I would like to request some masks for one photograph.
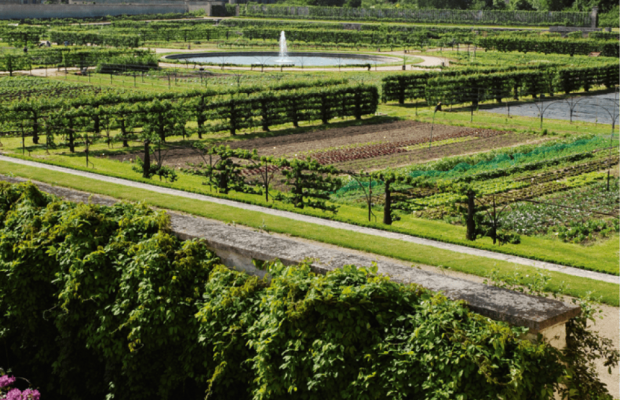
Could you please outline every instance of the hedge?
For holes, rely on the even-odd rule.
[[[286,18],[356,21],[386,21],[432,23],[447,23],[485,25],[530,25],[545,26],[556,25],[591,26],[591,17],[589,12],[553,12],[519,11],[463,10],[431,9],[375,8],[370,9],[339,7],[289,6],[253,4],[251,3],[240,7],[240,14],[247,17]]]
[[[568,93],[582,89],[587,91],[594,86],[603,86],[610,88],[620,84],[619,79],[620,69],[617,63],[609,63],[601,66],[573,67],[560,68],[552,64],[546,64],[543,69],[539,66],[512,68],[466,69],[385,76],[382,81],[382,98],[384,102],[397,100],[402,104],[405,100],[424,99],[430,104],[435,104],[440,101],[445,104],[475,103],[491,99],[499,101],[509,96],[517,99],[521,96],[544,94],[545,93],[552,95],[557,92]]]
[[[118,47],[128,47],[133,48],[141,46],[141,39],[139,35],[133,34],[121,34],[112,32],[108,33],[100,30],[90,31],[83,31],[61,30],[52,29],[48,31],[50,41],[60,44],[66,42],[84,45],[88,43],[98,45],[102,45]]]
[[[559,54],[580,55],[587,55],[593,52],[601,52],[602,56],[619,58],[620,43],[616,40],[612,41],[591,39],[551,38],[524,37],[518,36],[488,36],[478,38],[478,44],[487,50],[492,49],[505,52],[516,51],[525,53],[530,52],[538,52],[546,54],[553,53]]]

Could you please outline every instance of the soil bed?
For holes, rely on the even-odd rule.
[[[278,136],[222,143],[233,148],[252,150],[256,149],[260,155],[281,156],[303,158],[311,156],[323,164],[332,164],[344,170],[377,169],[402,166],[448,156],[472,153],[521,144],[541,141],[540,137],[491,130],[459,127],[436,124],[433,129],[430,124],[414,121],[399,121],[378,125],[353,126]],[[184,167],[191,163],[199,163],[204,160],[193,148],[170,148],[162,151],[165,166]],[[134,156],[125,154],[110,155],[112,159],[125,160]],[[431,127],[434,147],[426,147],[431,137]]]

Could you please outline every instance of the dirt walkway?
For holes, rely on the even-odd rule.
[[[187,192],[113,177],[30,161],[22,160],[0,155],[0,160],[69,174],[82,177],[150,191],[165,194],[204,201],[228,206],[282,217],[294,220],[386,238],[399,240],[422,245],[434,247],[459,253],[500,260],[580,277],[616,284],[620,283],[620,277],[598,272],[591,271],[504,254],[453,244],[387,231],[359,226],[342,222],[335,221],[254,205]]]

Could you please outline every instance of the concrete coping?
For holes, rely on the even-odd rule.
[[[528,295],[521,293],[435,273],[386,261],[376,261],[370,256],[352,254],[344,250],[329,248],[292,239],[271,235],[265,232],[229,225],[216,221],[169,211],[173,233],[183,240],[202,239],[222,260],[226,266],[263,277],[267,273],[254,267],[253,260],[268,261],[277,259],[286,265],[295,265],[305,260],[312,260],[312,271],[323,274],[345,265],[370,266],[375,262],[379,272],[388,275],[396,282],[418,284],[432,291],[441,292],[450,299],[465,301],[471,310],[494,320],[507,322],[512,325],[527,327],[534,334],[559,325],[563,325],[571,318],[580,314],[580,308],[557,300]],[[75,190],[34,182],[42,191],[64,198],[69,201],[108,205],[112,205],[120,200],[93,195]],[[12,178],[0,176],[0,180],[16,183],[27,181],[20,178]]]

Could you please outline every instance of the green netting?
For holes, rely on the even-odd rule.
[[[475,164],[470,164],[463,162],[458,164],[451,169],[446,171],[435,170],[421,171],[412,171],[408,173],[412,177],[424,177],[431,180],[442,179],[452,179],[487,171],[506,168],[517,165],[530,163],[595,150],[609,145],[609,139],[602,137],[595,137],[593,138],[577,140],[569,143],[559,143],[547,146],[540,146],[531,151],[526,153],[500,154],[491,160],[487,161],[481,161]],[[353,192],[362,191],[362,187],[367,190],[371,185],[367,182],[359,182],[356,180],[352,179],[341,188],[333,194],[337,197],[341,197],[349,195]],[[383,181],[372,181],[372,187],[383,186]]]
[[[482,161],[472,165],[467,163],[460,163],[450,170],[446,171],[439,171],[435,170],[427,171],[413,171],[408,174],[412,177],[425,177],[429,179],[450,179],[492,170],[506,168],[516,165],[530,163],[562,156],[590,151],[603,147],[609,143],[603,138],[599,137],[595,137],[590,139],[581,139],[571,143],[560,143],[549,146],[541,146],[528,153],[500,154],[493,159],[488,161]]]
[[[334,193],[338,197],[343,196],[353,191],[361,191],[363,187],[366,191],[369,187],[375,188],[374,187],[383,185],[383,181],[372,181],[372,185],[368,182],[361,182],[361,183],[356,180],[352,179],[347,183],[340,188],[340,189]]]

